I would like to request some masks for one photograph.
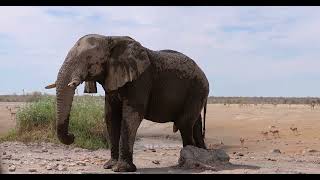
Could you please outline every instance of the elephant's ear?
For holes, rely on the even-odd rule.
[[[149,58],[146,49],[138,42],[131,39],[126,39],[128,40],[124,40],[116,42],[110,52],[110,58],[108,62],[106,82],[106,88],[110,91],[115,90],[123,86],[127,83],[137,79],[147,68],[150,64]]]
[[[97,93],[97,89],[96,82],[94,81],[85,81],[84,93]]]

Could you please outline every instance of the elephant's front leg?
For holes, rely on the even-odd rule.
[[[143,118],[142,116],[131,107],[128,104],[127,100],[124,100],[123,104],[122,113],[123,118],[121,124],[121,132],[119,149],[120,149],[118,162],[117,163],[112,169],[116,172],[132,172],[136,171],[136,167],[133,162],[133,148],[137,130]]]
[[[106,96],[105,109],[105,119],[107,126],[107,130],[109,138],[111,153],[111,158],[105,163],[103,167],[106,169],[110,169],[117,163],[119,156],[119,148],[120,132],[121,128],[122,112],[122,105],[120,101],[114,98],[111,98]]]

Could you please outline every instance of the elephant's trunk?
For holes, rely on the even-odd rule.
[[[70,87],[66,87],[65,89],[61,91],[57,91],[56,95],[57,97],[57,125],[56,123],[57,131],[57,135],[59,140],[64,144],[69,145],[73,143],[74,141],[74,136],[73,134],[68,132],[69,122],[69,118],[72,105],[72,103],[74,95],[74,91],[75,90]]]
[[[58,139],[64,144],[69,145],[74,142],[74,135],[68,132],[69,122],[69,118],[72,105],[73,99],[75,92],[75,88],[79,85],[80,81],[80,77],[81,67],[78,63],[74,63],[75,58],[67,57],[59,72],[56,83],[57,113],[57,119],[56,123],[57,133]]]

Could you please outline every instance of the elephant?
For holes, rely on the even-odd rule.
[[[209,92],[209,83],[204,73],[192,59],[182,53],[172,50],[152,50],[145,47],[139,42],[128,36],[108,36],[97,34],[88,34],[81,37],[69,51],[58,73],[56,81],[45,88],[56,88],[56,130],[59,141],[67,145],[73,144],[75,136],[68,129],[70,112],[75,91],[78,85],[85,82],[84,93],[97,93],[97,87],[96,82],[100,84],[105,92],[105,119],[112,157],[104,165],[104,169],[111,169],[115,172],[133,172],[138,170],[133,162],[133,146],[139,126],[143,119],[159,123],[174,122],[174,131],[180,131],[183,147],[190,145],[206,149],[205,138],[205,121],[207,101]],[[204,110],[203,119],[200,113]]]

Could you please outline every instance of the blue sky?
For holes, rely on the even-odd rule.
[[[314,96],[320,97],[320,7],[247,7],[243,6],[235,7],[151,7],[92,7],[0,7],[0,82],[0,94],[21,94],[23,88],[26,92],[39,91],[54,94],[55,90],[45,90],[44,88],[47,84],[55,81],[59,69],[66,55],[75,42],[83,35],[93,33],[107,35],[128,35],[139,41],[145,46],[153,50],[170,49],[179,51],[194,59],[204,71],[210,83],[210,95],[215,96]],[[104,94],[103,90],[99,88],[99,93]],[[77,88],[82,92],[83,86]]]

